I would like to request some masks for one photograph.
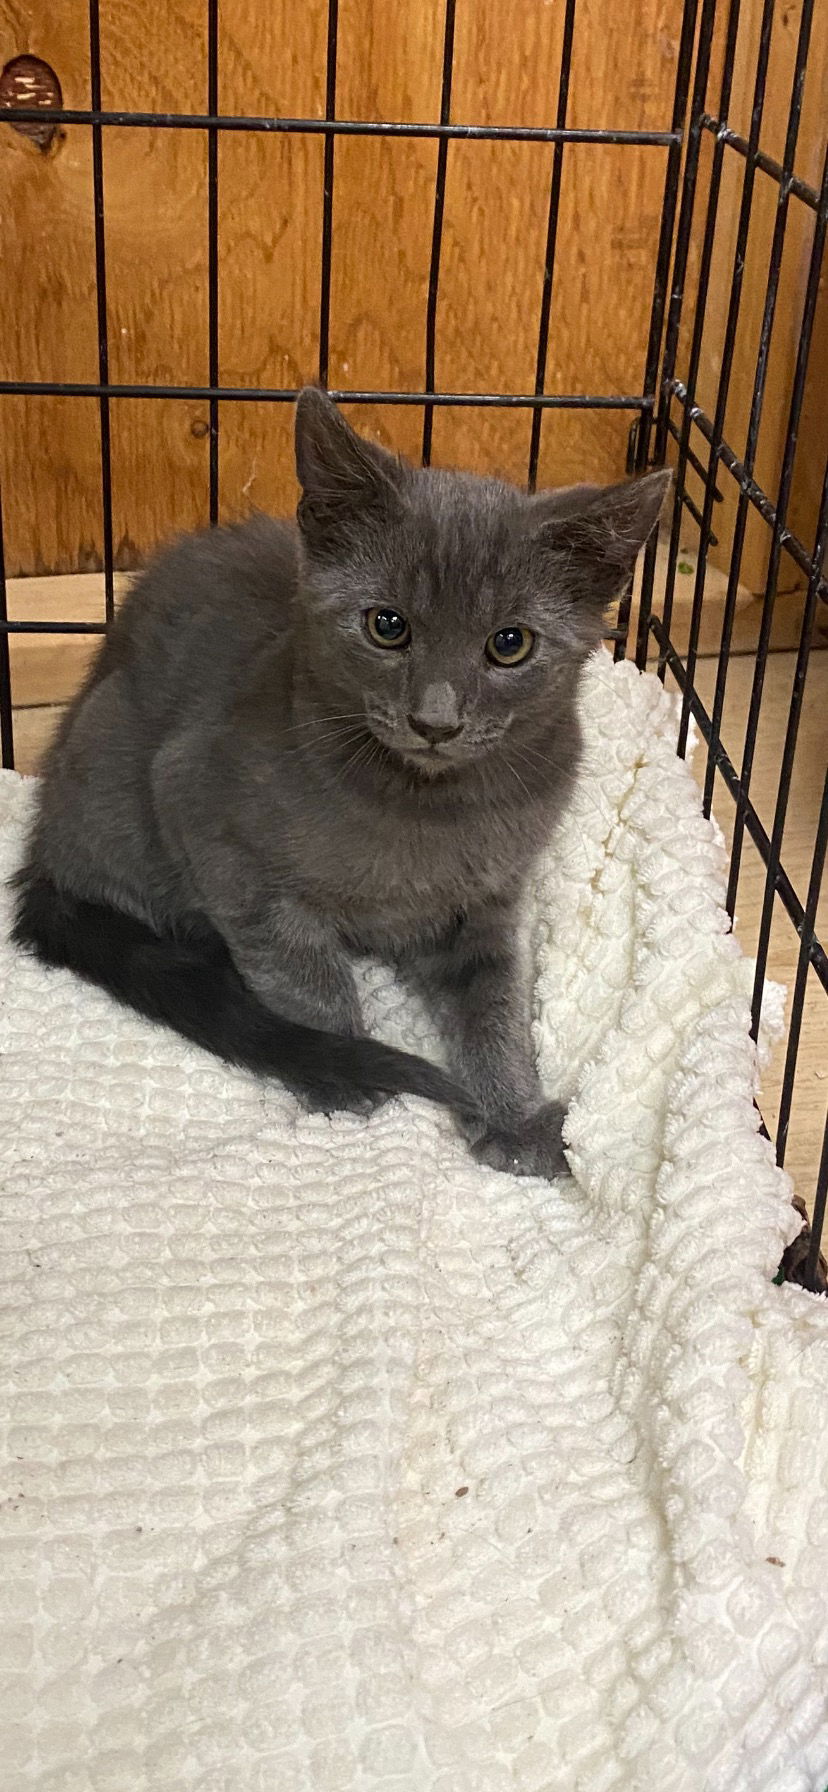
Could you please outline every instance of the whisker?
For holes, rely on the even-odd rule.
[[[375,739],[373,749],[365,762],[364,769],[367,770],[374,764],[381,752],[381,743]]]
[[[553,758],[546,748],[542,749],[525,740],[521,740],[520,745],[522,750],[534,754],[545,763],[552,764],[556,770],[565,771],[572,769],[571,763],[567,766]],[[585,753],[579,760],[579,769],[590,769],[595,761],[595,757]]]
[[[531,801],[531,794],[526,784],[514,767],[508,757],[504,754],[503,759],[504,763],[525,793],[527,799]]]
[[[511,750],[520,756],[528,766],[532,766],[536,769],[550,767],[564,776],[571,775],[573,767],[564,765],[547,754],[543,754],[523,742],[519,749],[515,743],[511,743]],[[602,816],[603,812],[583,780],[576,775],[575,790],[580,798],[585,795],[590,806],[597,815]],[[580,769],[581,773],[585,769],[582,763]]]
[[[313,737],[309,740],[293,744],[313,750],[317,744],[328,740],[345,738],[351,736],[367,734],[369,731],[365,723],[352,722],[327,731],[320,736]]]
[[[322,746],[327,743],[336,743],[345,744],[368,733],[367,727],[360,724],[349,724],[343,728],[331,730],[321,736],[299,742],[289,743],[289,750],[303,750],[312,753]]]
[[[373,746],[377,744],[374,737],[369,736],[367,740],[359,744],[341,768],[342,775],[356,767]]]
[[[303,722],[290,725],[282,730],[283,733],[289,733],[320,726],[326,723],[365,720],[364,710],[359,712],[338,712],[325,716],[311,718]]]

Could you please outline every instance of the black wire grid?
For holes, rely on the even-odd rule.
[[[764,0],[748,138],[728,126],[740,0],[728,0],[724,70],[715,113],[707,108],[711,55],[718,0],[685,0],[670,124],[663,130],[572,129],[566,123],[576,0],[565,0],[562,59],[554,122],[547,127],[479,126],[451,123],[456,0],[446,0],[439,121],[407,123],[362,121],[337,118],[338,0],[328,0],[325,119],[222,115],[218,108],[218,0],[207,0],[207,93],[203,115],[102,110],[99,0],[89,0],[90,109],[49,111],[50,124],[91,126],[98,338],[98,383],[0,380],[1,394],[88,396],[99,405],[105,616],[113,618],[113,533],[109,406],[113,397],[200,399],[209,403],[209,515],[216,523],[219,511],[219,442],[221,401],[291,403],[295,389],[221,386],[219,349],[218,140],[223,131],[324,135],[318,374],[327,387],[337,136],[436,138],[438,151],[421,391],[333,391],[350,404],[414,405],[423,409],[422,459],[430,461],[434,408],[440,406],[523,408],[532,413],[527,485],[535,486],[544,413],[555,408],[630,411],[630,472],[666,461],[669,442],[676,446],[677,470],[665,593],[654,609],[655,542],[645,556],[635,649],[639,667],[655,649],[660,678],[670,671],[682,692],[678,750],[684,753],[692,715],[708,748],[703,806],[709,814],[717,776],[733,799],[736,814],[726,903],[732,916],[746,832],[762,857],[765,881],[753,999],[754,1032],[758,1025],[772,920],[780,903],[800,939],[775,1150],[781,1165],[785,1159],[808,972],[828,991],[828,962],[815,928],[828,831],[828,781],[826,777],[807,890],[801,896],[782,862],[782,846],[808,661],[818,603],[828,597],[823,570],[828,529],[828,468],[814,543],[803,543],[786,523],[828,217],[828,178],[817,192],[793,172],[815,0],[803,3],[783,160],[779,164],[759,148],[775,1]],[[209,384],[205,386],[109,382],[105,207],[105,133],[110,126],[204,131],[208,141],[207,185]],[[534,390],[528,393],[438,391],[434,378],[445,187],[450,144],[467,138],[548,143],[553,149]],[[563,158],[567,142],[664,147],[668,149],[642,391],[625,395],[545,393]],[[814,213],[812,249],[778,490],[771,496],[756,482],[754,467],[788,214],[793,201]],[[784,549],[808,582],[772,827],[769,835],[751,799],[751,778],[780,561]],[[744,456],[739,457],[723,435],[756,171],[776,183],[777,208]],[[743,760],[737,768],[723,746],[720,734],[746,524],[752,509],[772,533]],[[718,393],[713,417],[695,401],[723,164],[728,155],[742,162],[742,189]],[[713,705],[708,715],[694,683],[714,505],[725,477],[735,482],[738,498]],[[8,636],[15,633],[100,634],[107,623],[8,620],[0,506],[0,736],[3,765],[15,763]],[[695,518],[700,536],[688,650],[681,656],[671,638],[674,583],[685,509]],[[826,1127],[814,1200],[810,1246],[798,1279],[816,1288],[828,1182],[828,1131]],[[689,248],[703,217],[699,277],[686,371],[680,378],[677,361]],[[630,612],[629,593],[620,608],[615,657],[626,652]],[[42,110],[4,108],[3,122],[42,123]],[[702,193],[700,150],[706,134],[713,140],[712,165]],[[689,469],[703,482],[701,509],[685,488]]]

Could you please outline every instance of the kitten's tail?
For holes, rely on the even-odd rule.
[[[475,1117],[469,1097],[444,1072],[424,1060],[374,1040],[333,1034],[278,1017],[259,1000],[238,974],[222,937],[208,924],[196,921],[175,935],[159,935],[148,926],[111,906],[76,898],[29,865],[15,879],[19,892],[13,938],[49,965],[64,967],[100,986],[145,1017],[162,1022],[229,1063],[278,1078],[307,1097],[313,1106],[329,1111],[353,1104],[355,1097],[409,1092],[448,1106],[464,1119]]]

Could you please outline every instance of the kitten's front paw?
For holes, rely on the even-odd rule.
[[[493,1126],[471,1147],[475,1157],[497,1170],[523,1176],[540,1176],[550,1180],[568,1172],[561,1135],[566,1111],[557,1103],[549,1102],[513,1128]]]
[[[390,1098],[382,1091],[362,1091],[345,1089],[327,1084],[301,1085],[288,1085],[307,1112],[331,1115],[338,1112],[349,1112],[367,1119]]]

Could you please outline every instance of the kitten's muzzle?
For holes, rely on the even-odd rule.
[[[420,736],[430,745],[434,746],[442,744],[456,738],[462,731],[462,723],[454,724],[443,724],[431,721],[421,716],[409,714],[406,719],[413,732]]]

